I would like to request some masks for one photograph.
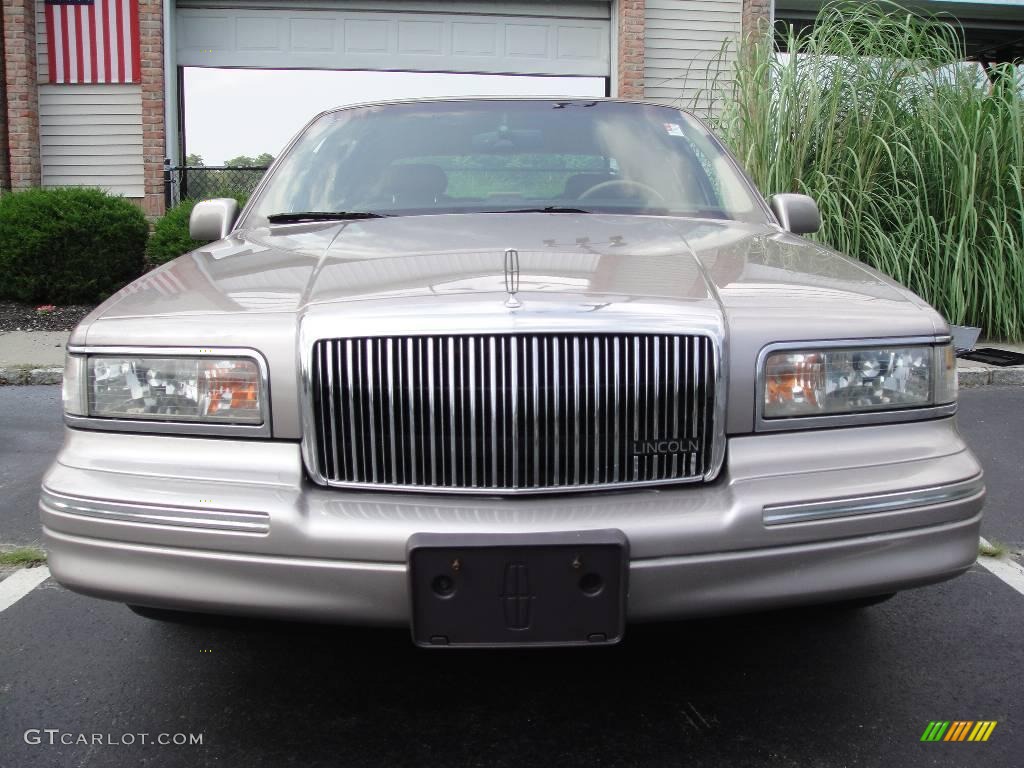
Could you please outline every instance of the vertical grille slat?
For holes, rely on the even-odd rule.
[[[552,462],[553,476],[553,486],[561,485],[562,445],[562,431],[561,422],[563,410],[561,404],[561,388],[563,367],[560,362],[560,340],[554,336],[550,341],[552,349],[552,375],[554,416],[553,421],[554,438],[553,445],[554,458]]]
[[[672,414],[671,429],[674,434],[681,434],[680,429],[680,421],[679,417],[682,405],[679,401],[680,357],[680,341],[679,337],[672,338],[673,358],[673,370],[671,378],[672,390],[673,395],[671,399],[672,407]],[[679,456],[675,454],[672,458],[672,471],[673,475],[678,473]]]
[[[308,454],[317,478],[328,484],[418,489],[500,491],[582,489],[606,485],[701,479],[712,468],[716,380],[713,342],[701,335],[627,334],[545,334],[372,337],[319,340],[310,351],[313,443]]]

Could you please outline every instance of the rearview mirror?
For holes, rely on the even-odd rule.
[[[774,195],[769,201],[771,209],[783,228],[795,234],[807,234],[816,232],[820,229],[821,223],[820,213],[815,201],[811,197],[801,194],[783,193]]]
[[[542,149],[544,142],[544,136],[540,130],[530,129],[508,129],[503,127],[497,131],[475,134],[471,140],[474,151],[497,154],[519,152],[525,152]]]
[[[189,232],[192,239],[202,241],[210,241],[222,239],[229,234],[238,216],[238,204],[236,200],[231,198],[218,198],[198,202],[194,207],[191,214],[189,224]]]

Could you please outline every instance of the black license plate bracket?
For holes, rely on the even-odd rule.
[[[426,647],[461,647],[599,645],[618,643],[624,634],[628,570],[628,539],[617,529],[536,534],[414,534],[408,541],[408,566],[414,643]]]

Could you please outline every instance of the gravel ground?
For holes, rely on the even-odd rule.
[[[7,301],[0,301],[0,332],[21,331],[71,331],[80,320],[94,308],[93,306],[74,305],[57,307],[48,312],[39,312],[34,305],[28,305]]]

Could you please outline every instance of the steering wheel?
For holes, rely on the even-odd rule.
[[[586,200],[596,195],[601,191],[618,187],[635,190],[645,193],[648,199],[652,198],[661,202],[665,201],[664,196],[654,188],[640,182],[629,180],[609,180],[597,184],[581,193],[577,199],[581,201]]]

